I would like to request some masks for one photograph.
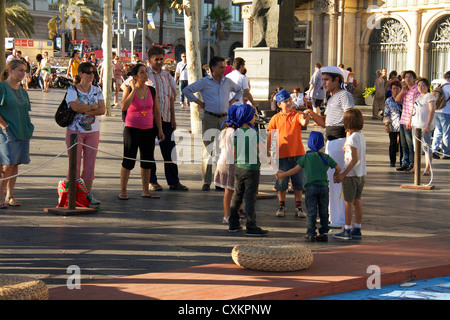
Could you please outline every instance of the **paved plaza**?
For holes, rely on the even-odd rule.
[[[35,129],[31,144],[31,164],[19,166],[19,173],[23,173],[17,180],[15,196],[23,205],[19,207],[10,207],[0,212],[0,273],[26,275],[41,279],[50,287],[65,286],[68,276],[67,267],[74,265],[80,267],[82,284],[91,282],[212,264],[231,263],[231,249],[236,245],[250,240],[241,233],[230,234],[222,221],[222,192],[212,189],[208,192],[201,191],[201,164],[179,164],[179,175],[181,183],[189,187],[189,192],[170,191],[165,181],[163,163],[157,163],[158,180],[165,190],[158,193],[162,199],[142,199],[139,163],[131,173],[128,191],[129,201],[119,200],[123,124],[119,107],[112,110],[113,116],[101,117],[100,151],[97,157],[93,195],[102,202],[96,214],[65,216],[48,213],[43,210],[58,205],[57,185],[67,174],[68,163],[67,154],[56,156],[65,150],[65,129],[58,127],[53,118],[56,109],[63,98],[65,91],[54,89],[49,93],[33,90],[29,91],[32,108],[31,116]],[[420,239],[435,236],[446,236],[450,226],[449,184],[450,178],[450,160],[433,160],[433,190],[403,189],[401,185],[413,183],[413,175],[397,172],[389,166],[388,151],[388,137],[380,120],[372,120],[370,107],[357,106],[366,114],[363,132],[367,141],[367,177],[363,195],[363,239],[359,241],[340,241],[330,238],[330,242],[305,244],[315,252],[328,251],[344,246],[366,245],[376,249],[379,243],[414,238],[416,244]],[[269,230],[269,239],[301,242],[306,229],[306,220],[294,217],[294,196],[289,194],[286,203],[286,217],[274,217],[278,204],[277,199],[258,199],[256,207],[258,225]],[[262,169],[260,191],[271,195],[275,179],[266,164]],[[189,111],[176,110],[178,129],[185,132],[190,129]],[[199,141],[195,141],[192,153],[195,157],[202,156]],[[309,132],[320,127],[309,125],[303,136],[305,149]],[[157,146],[155,154],[157,160],[163,160]],[[422,177],[422,183],[427,184],[431,177]]]

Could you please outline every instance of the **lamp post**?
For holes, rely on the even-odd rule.
[[[126,15],[122,15],[121,6],[121,2],[118,2],[117,18],[114,14],[113,17],[113,21],[114,25],[117,21],[117,27],[118,28],[113,31],[117,34],[117,53],[120,59],[122,59],[121,52],[121,36],[126,33],[126,26],[128,19]],[[121,23],[123,23],[123,30],[121,27]]]
[[[66,9],[64,4],[62,4],[59,9],[61,13],[61,20],[58,15],[56,16],[57,32],[61,37],[61,57],[65,58],[65,34],[68,33],[68,29],[65,29],[65,9]],[[59,27],[61,24],[61,28]]]

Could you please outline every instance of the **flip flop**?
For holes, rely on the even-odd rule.
[[[8,206],[6,202],[4,201],[0,201],[0,209],[4,209],[8,208]]]
[[[129,200],[128,196],[124,195],[119,195],[118,198],[120,200]]]
[[[11,198],[8,198],[4,201],[10,206],[21,206],[21,204],[18,200],[17,202],[14,197],[9,197]]]
[[[152,194],[152,193],[148,195],[142,195],[143,198],[149,198],[160,199],[160,196],[155,194]]]

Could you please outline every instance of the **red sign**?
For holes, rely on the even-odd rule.
[[[33,47],[34,45],[34,41],[32,40],[28,40],[28,45],[29,47]]]

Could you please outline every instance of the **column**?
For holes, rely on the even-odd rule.
[[[323,36],[324,32],[324,13],[315,12],[314,15],[313,25],[312,54],[312,60],[311,62],[313,66],[318,62],[324,64],[323,57],[323,50],[324,40]],[[311,70],[314,70],[314,67],[312,67]]]
[[[251,16],[251,5],[243,5],[242,8],[243,28],[243,48],[249,48],[252,46],[253,30],[253,19]]]
[[[429,49],[430,43],[419,43],[420,53],[420,64],[419,75],[422,77],[428,78],[429,74]]]
[[[419,70],[418,40],[420,28],[420,24],[419,13],[421,16],[421,11],[416,9],[411,11],[410,18],[411,16],[410,23],[411,35],[409,40],[408,57],[408,69],[413,70],[416,72]]]
[[[331,66],[336,66],[337,64],[337,13],[332,11],[329,15],[330,23],[329,28],[329,32],[328,53],[328,65]]]

